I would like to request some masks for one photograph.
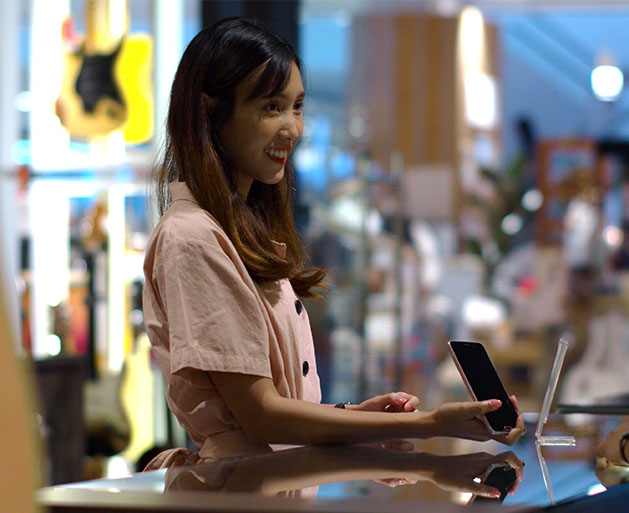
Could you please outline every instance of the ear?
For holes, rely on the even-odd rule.
[[[209,111],[213,110],[217,105],[219,100],[218,97],[212,97],[203,92],[201,93],[202,101],[202,102],[206,109]]]

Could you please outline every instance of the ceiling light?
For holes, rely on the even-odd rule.
[[[595,95],[599,100],[606,101],[615,101],[621,93],[623,87],[624,79],[622,71],[618,67],[611,65],[601,65],[594,68],[591,74],[591,86]]]

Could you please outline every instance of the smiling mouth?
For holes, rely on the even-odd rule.
[[[285,164],[289,153],[289,150],[266,149],[268,150],[264,150],[266,155],[274,162],[280,164]]]

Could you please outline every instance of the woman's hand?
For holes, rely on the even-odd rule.
[[[440,456],[429,454],[418,454],[414,455],[417,459],[417,472],[413,471],[412,465],[405,465],[400,467],[400,476],[373,480],[389,487],[394,487],[416,483],[427,479],[442,489],[463,493],[471,493],[490,498],[500,498],[500,490],[481,482],[481,478],[488,476],[490,470],[496,467],[507,466],[515,470],[516,476],[515,482],[510,487],[509,493],[514,494],[523,476],[523,470],[524,464],[511,450],[497,455],[486,453],[476,453],[452,456]]]
[[[420,403],[419,397],[403,392],[394,392],[388,394],[375,396],[355,405],[347,405],[346,408],[355,410],[364,411],[402,412],[411,412],[416,410]]]
[[[497,466],[509,466],[516,471],[516,480],[509,492],[514,494],[522,478],[524,464],[511,450],[497,455],[493,455],[486,453],[477,453],[464,455],[440,457],[432,456],[430,465],[431,471],[431,479],[439,488],[460,492],[469,492],[487,497],[494,498],[500,497],[500,493],[497,489],[474,480],[487,474],[490,468]]]
[[[448,436],[483,441],[492,439],[512,446],[525,431],[523,419],[515,396],[511,396],[511,400],[518,413],[516,427],[507,434],[492,435],[479,417],[484,414],[499,409],[501,405],[500,401],[496,399],[478,402],[468,402],[446,403],[431,412],[433,422],[436,431],[443,433],[443,436]]]

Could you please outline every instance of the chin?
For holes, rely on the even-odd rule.
[[[283,167],[280,171],[271,177],[263,179],[259,179],[259,181],[265,184],[270,185],[275,185],[281,182],[281,181],[284,177],[285,173],[285,169]]]

